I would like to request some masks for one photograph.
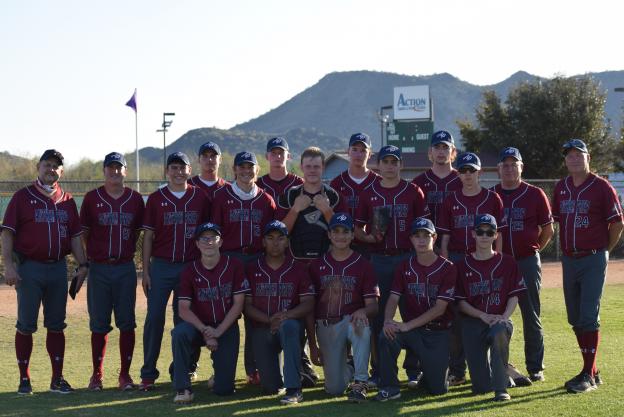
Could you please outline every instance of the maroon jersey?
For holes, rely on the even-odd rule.
[[[575,187],[570,176],[558,182],[555,187],[553,201],[553,218],[559,222],[559,228],[561,247],[563,252],[568,255],[574,252],[606,249],[608,245],[608,224],[622,221],[622,210],[616,192],[607,180],[590,173],[588,177],[579,187]]]
[[[65,192],[58,186],[56,191],[50,198],[40,192],[34,184],[21,189],[14,194],[6,209],[2,227],[11,230],[14,234],[14,251],[27,258],[42,262],[51,261],[58,261],[71,252],[71,239],[82,233],[76,204],[71,194]]]
[[[266,263],[265,257],[261,256],[257,261],[247,264],[246,269],[246,275],[249,280],[251,291],[246,295],[252,297],[252,305],[270,317],[276,313],[290,310],[300,304],[300,297],[315,295],[314,287],[311,283],[306,265],[288,256],[285,261],[276,271]]]
[[[137,192],[125,186],[123,195],[117,199],[110,196],[103,186],[87,193],[81,206],[80,219],[83,230],[88,231],[87,245],[87,254],[89,259],[96,262],[127,262],[133,259],[136,249],[136,232],[142,227],[143,221],[144,204],[142,196]]]
[[[189,300],[191,304],[191,310],[204,324],[215,326],[222,322],[228,312],[232,307],[234,294],[246,294],[249,290],[249,283],[245,276],[242,262],[232,257],[222,255],[216,266],[211,269],[205,268],[199,259],[186,266],[181,275],[178,296],[179,300]]]
[[[222,251],[243,251],[248,254],[262,251],[262,232],[266,224],[273,220],[276,207],[274,200],[267,192],[259,188],[256,196],[249,200],[241,200],[233,190],[232,186],[228,184],[215,193],[212,208],[211,221],[220,226],[223,240]]]
[[[462,189],[462,184],[457,172],[454,168],[445,178],[440,178],[429,169],[413,179],[412,183],[417,185],[423,192],[430,212],[430,217],[434,224],[437,225],[440,211],[443,201],[448,195]]]
[[[310,274],[317,296],[315,315],[317,319],[339,318],[345,315],[350,314],[365,306],[364,298],[378,298],[380,294],[376,279],[374,275],[372,264],[360,254],[354,251],[348,259],[341,261],[336,261],[328,251],[321,258],[312,260],[310,267]]]
[[[256,185],[266,191],[273,199],[277,203],[281,195],[283,195],[286,191],[292,187],[303,184],[303,179],[300,177],[289,172],[286,177],[278,181],[272,180],[268,174],[261,177],[256,181]],[[288,214],[288,210],[277,205],[275,218],[281,220]]]
[[[152,249],[152,256],[164,259],[168,261],[177,263],[197,259],[200,255],[194,240],[194,234],[196,226],[209,220],[210,204],[207,195],[198,188],[193,186],[189,186],[182,198],[177,198],[166,186],[159,189],[150,195],[147,201],[143,224],[144,229],[151,230],[155,233]]]
[[[385,238],[383,242],[373,246],[373,250],[383,251],[390,249],[401,249],[407,251],[411,250],[412,246],[409,237],[411,224],[414,219],[420,217],[429,217],[429,210],[425,202],[423,192],[415,185],[401,179],[397,186],[390,188],[382,187],[380,181],[374,183],[361,194],[359,204],[356,210],[356,222],[360,225],[367,225],[370,232],[375,227],[385,233]]]
[[[209,186],[203,181],[200,178],[198,174],[188,180],[188,183],[199,188],[205,192],[211,202],[214,196],[214,193],[228,183],[222,178],[218,178],[216,182],[213,185]]]
[[[539,188],[523,182],[520,186],[510,192],[502,188],[500,184],[495,186],[494,190],[503,201],[504,217],[507,228],[502,234],[503,238],[503,252],[512,256],[517,259],[533,255],[540,250],[538,241],[539,229],[553,222],[550,205],[544,192]]]
[[[487,260],[476,260],[470,254],[456,264],[458,273],[457,278],[456,299],[465,300],[473,307],[486,313],[498,315],[503,314],[507,306],[509,298],[516,296],[527,290],[525,284],[514,257],[504,254],[496,253],[493,257]]]
[[[431,266],[424,266],[418,263],[416,255],[400,263],[395,272],[390,292],[402,297],[402,308],[401,313],[403,321],[407,322],[420,316],[433,307],[438,299],[451,303],[455,300],[455,285],[457,274],[456,267],[448,260],[439,256]],[[452,315],[451,309],[447,308],[444,314],[428,324],[433,327],[444,329],[451,327]]]
[[[476,243],[470,232],[474,229],[474,217],[478,214],[490,214],[495,217],[500,233],[506,227],[503,217],[503,204],[501,198],[493,191],[488,189],[482,188],[481,192],[474,196],[466,196],[460,191],[450,194],[443,202],[436,227],[441,234],[450,234],[450,240],[448,246],[449,252],[468,253],[475,251]]]
[[[363,191],[380,178],[378,174],[371,170],[370,169],[364,180],[359,184],[352,179],[347,170],[346,170],[334,178],[330,183],[330,187],[337,191],[340,195],[342,201],[344,201],[348,209],[348,212],[354,219],[356,215],[356,209],[359,205],[361,200],[360,196]]]

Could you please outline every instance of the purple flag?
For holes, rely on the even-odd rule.
[[[126,104],[126,106],[128,106],[132,108],[136,113],[137,111],[137,106],[136,99],[137,91],[136,88],[132,96],[128,101]]]

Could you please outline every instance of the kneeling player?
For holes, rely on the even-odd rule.
[[[303,330],[302,319],[311,312],[314,306],[314,288],[311,284],[306,266],[286,254],[288,243],[288,230],[285,224],[280,221],[275,220],[265,225],[263,241],[265,252],[257,261],[248,264],[246,269],[250,282],[251,291],[247,295],[245,302],[245,315],[252,322],[251,331],[252,348],[263,391],[269,394],[276,394],[282,387],[286,387],[286,394],[281,400],[282,404],[300,403],[303,399],[301,388],[301,348],[300,337]],[[283,381],[280,371],[279,353],[283,350]]]
[[[474,393],[495,392],[494,401],[504,401],[510,399],[507,389],[509,382],[507,371],[509,355],[509,346],[513,330],[510,318],[518,303],[518,295],[527,290],[514,257],[493,251],[492,246],[497,237],[497,224],[494,216],[487,214],[475,215],[474,229],[471,234],[476,241],[476,249],[456,264],[458,272],[456,297],[459,301],[459,310],[468,316],[463,322],[462,327],[463,346],[465,351]]]
[[[456,268],[450,261],[437,255],[434,251],[434,243],[437,237],[433,223],[424,217],[414,220],[411,227],[410,240],[417,254],[402,262],[395,271],[389,298],[386,305],[383,330],[379,336],[379,343],[381,388],[375,399],[379,401],[400,398],[399,383],[397,377],[397,358],[402,348],[410,349],[419,357],[423,372],[423,382],[431,394],[445,394],[448,389],[449,330],[452,317],[448,304],[454,301],[456,274]],[[393,321],[401,296],[403,299],[402,322]]]
[[[195,346],[206,345],[211,352],[214,371],[214,381],[213,392],[218,395],[227,395],[233,393],[240,338],[237,321],[243,309],[245,295],[249,290],[249,284],[245,277],[243,263],[231,257],[219,255],[222,243],[220,227],[213,223],[204,223],[197,227],[195,234],[195,243],[201,253],[201,258],[189,264],[183,271],[181,276],[178,300],[179,314],[182,320],[172,331],[172,346],[174,361],[173,383],[177,393],[174,399],[174,403],[190,403],[193,399],[193,395],[189,373]]]
[[[349,381],[354,380],[348,396],[349,401],[356,402],[366,401],[368,370],[368,364],[370,353],[370,331],[369,320],[377,315],[379,291],[371,264],[360,254],[349,248],[354,238],[354,227],[352,217],[345,213],[336,213],[330,220],[328,233],[331,244],[330,250],[319,259],[315,259],[310,266],[310,274],[317,293],[315,312],[316,323],[307,320],[311,357],[314,364],[323,366],[325,379],[325,391],[335,396],[343,393]],[[350,342],[353,355],[353,367],[347,363],[347,342]]]

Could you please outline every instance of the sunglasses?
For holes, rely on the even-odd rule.
[[[217,236],[203,236],[196,239],[202,243],[215,243],[219,241],[220,240],[220,236],[216,235]]]
[[[467,167],[459,169],[459,173],[460,173],[464,174],[469,172],[470,173],[475,173],[477,170],[475,168],[471,167]]]
[[[477,236],[483,236],[485,235],[489,237],[493,237],[494,236],[496,232],[494,230],[490,230],[477,229],[475,232]]]

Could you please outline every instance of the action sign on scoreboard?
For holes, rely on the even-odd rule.
[[[394,87],[394,101],[393,108],[395,120],[417,119],[422,120],[432,120],[430,94],[428,85],[420,86]]]

